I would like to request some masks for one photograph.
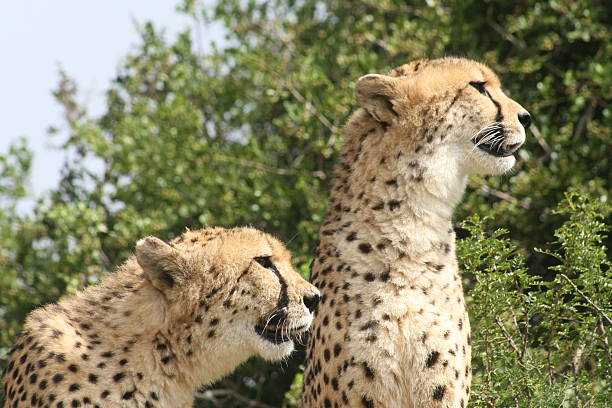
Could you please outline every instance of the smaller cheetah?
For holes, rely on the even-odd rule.
[[[292,268],[290,252],[274,237],[251,228],[212,228],[186,232],[169,243],[153,237],[142,238],[136,245],[136,254],[100,283],[61,301],[33,311],[27,318],[22,335],[17,339],[4,375],[4,408],[39,407],[67,408],[72,407],[192,407],[194,390],[229,373],[238,365],[255,355],[271,360],[281,360],[294,350],[294,340],[309,329],[320,293]]]

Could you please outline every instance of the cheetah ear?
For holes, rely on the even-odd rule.
[[[394,109],[393,102],[400,94],[399,79],[385,75],[373,74],[369,74],[359,78],[356,84],[356,93],[359,104],[379,122],[387,123],[391,123],[394,118],[398,116]]]
[[[152,285],[161,291],[164,292],[180,284],[184,280],[185,260],[177,249],[165,242],[153,236],[149,236],[139,240],[136,244],[136,258],[138,263],[142,268],[145,275]]]

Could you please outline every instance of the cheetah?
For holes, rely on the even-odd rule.
[[[116,407],[192,407],[194,390],[229,373],[238,365],[255,354],[269,360],[282,360],[294,350],[294,343],[310,326],[320,293],[293,269],[289,252],[277,239],[255,229],[243,227],[231,229],[213,228],[186,232],[168,243],[154,237],[147,237],[137,242],[135,254],[100,283],[57,303],[33,311],[28,317],[22,334],[17,340],[4,375],[4,407],[48,407],[59,408],[80,407],[105,408]]]
[[[311,278],[322,295],[308,342],[302,402],[304,408],[323,407],[466,408],[470,392],[471,370],[471,334],[455,252],[452,214],[464,191],[469,173],[500,174],[511,169],[515,163],[514,154],[523,143],[531,119],[527,111],[503,93],[498,77],[485,65],[461,57],[414,61],[392,70],[389,75],[372,74],[361,77],[356,84],[356,95],[360,108],[349,119],[330,197],[330,209],[320,229]]]

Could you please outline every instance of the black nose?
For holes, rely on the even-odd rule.
[[[527,112],[523,112],[518,114],[518,118],[520,122],[524,128],[528,128],[530,126],[531,122],[531,115]]]
[[[307,307],[310,312],[314,312],[314,311],[319,303],[320,299],[320,295],[317,293],[313,293],[315,294],[310,294],[303,297],[303,301],[305,306]]]

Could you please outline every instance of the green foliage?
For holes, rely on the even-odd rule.
[[[474,406],[605,406],[610,368],[609,328],[610,280],[602,219],[609,223],[610,154],[612,47],[609,29],[610,4],[598,0],[454,1],[253,1],[221,0],[208,9],[194,0],[185,0],[178,6],[206,30],[210,23],[224,24],[228,46],[201,56],[195,44],[207,40],[187,30],[170,43],[151,23],[141,27],[142,44],[123,60],[107,92],[107,110],[101,117],[91,117],[77,101],[77,85],[63,72],[55,95],[64,109],[70,132],[63,147],[72,157],[63,170],[61,184],[37,203],[32,214],[22,215],[16,209],[26,190],[31,156],[22,141],[0,158],[0,361],[28,311],[94,281],[129,256],[137,239],[149,233],[168,240],[189,226],[251,224],[281,237],[294,250],[296,265],[306,276],[318,228],[326,210],[330,178],[342,138],[342,125],[355,107],[352,85],[364,73],[382,72],[416,58],[460,54],[484,61],[500,74],[507,92],[531,112],[535,121],[514,171],[505,177],[473,177],[457,219],[479,213],[466,227],[471,235],[459,244],[474,332]],[[303,354],[279,366],[253,360],[211,388],[219,392],[203,394],[198,406],[245,406],[236,393],[263,406],[296,406],[299,396],[299,365]],[[506,227],[508,232],[483,233],[482,219],[488,231]]]
[[[483,232],[483,220],[476,216],[470,217],[464,224],[471,236],[459,242],[458,251],[465,275],[476,283],[468,293],[474,337],[473,364],[474,376],[472,405],[479,407],[560,407],[604,406],[612,397],[608,385],[610,380],[610,351],[609,344],[612,307],[610,301],[612,275],[602,242],[607,228],[600,220],[610,213],[610,206],[577,194],[567,194],[556,212],[570,217],[555,233],[556,240],[551,249],[543,251],[560,262],[551,268],[555,273],[554,279],[547,281],[544,277],[531,274],[525,266],[525,259],[510,240],[503,235],[508,232],[500,228],[490,235]]]

